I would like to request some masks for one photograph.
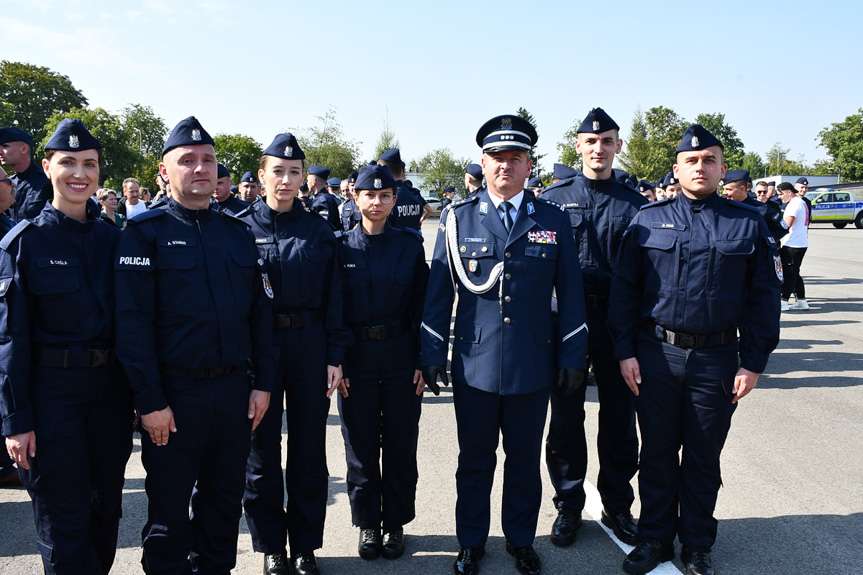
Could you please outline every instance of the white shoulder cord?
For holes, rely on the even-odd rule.
[[[480,285],[474,284],[467,275],[462,261],[458,251],[458,233],[457,222],[454,209],[449,212],[446,226],[447,254],[451,271],[454,269],[458,278],[464,287],[475,294],[482,294],[488,292],[502,276],[504,265],[503,261],[497,263],[492,269],[488,279],[484,284]]]

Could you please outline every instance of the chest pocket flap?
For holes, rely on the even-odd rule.
[[[746,238],[740,239],[730,239],[716,240],[716,248],[722,255],[750,255],[754,252],[755,246],[753,240]]]
[[[654,228],[644,233],[638,234],[639,243],[643,248],[657,249],[666,251],[672,249],[679,237],[682,226],[680,231],[674,228]]]
[[[494,255],[494,241],[486,237],[484,242],[462,240],[459,245],[459,253],[461,257],[475,259],[490,257]]]

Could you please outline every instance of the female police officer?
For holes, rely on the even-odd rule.
[[[390,560],[401,556],[404,550],[403,526],[415,517],[415,499],[417,480],[417,441],[423,383],[417,366],[419,358],[419,330],[428,276],[421,236],[412,229],[397,230],[386,223],[395,203],[395,182],[387,166],[368,166],[361,169],[356,183],[357,205],[362,216],[360,224],[345,235],[339,247],[339,262],[345,287],[345,319],[353,331],[355,343],[348,351],[345,363],[345,382],[350,394],[339,400],[348,471],[347,480],[353,523],[361,529],[358,550],[363,559],[376,559],[381,553]]]
[[[252,227],[273,294],[274,324],[280,348],[280,380],[284,390],[288,435],[288,448],[284,487],[281,478],[281,438],[283,403],[274,389],[268,412],[253,434],[251,452],[247,467],[247,486],[244,498],[245,511],[255,550],[265,554],[264,573],[286,573],[286,542],[290,543],[292,569],[299,575],[320,572],[313,551],[321,547],[328,491],[328,476],[325,451],[326,427],[330,396],[341,385],[342,363],[346,348],[351,342],[350,333],[344,325],[341,282],[336,263],[335,235],[328,223],[316,214],[308,212],[295,199],[303,178],[303,152],[293,136],[288,133],[278,135],[264,153],[258,174],[266,197],[251,206],[244,217]],[[288,497],[287,510],[283,506],[286,488]]]
[[[34,220],[20,222],[0,243],[0,384],[3,388],[0,403],[7,450],[21,470],[22,479],[32,498],[37,532],[37,543],[46,573],[99,574],[109,572],[115,555],[125,466],[132,450],[132,393],[113,353],[115,334],[113,258],[121,230],[104,223],[87,210],[87,201],[98,187],[102,147],[80,120],[64,119],[47,144],[43,167],[53,187],[53,199]]]

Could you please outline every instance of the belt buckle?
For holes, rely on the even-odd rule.
[[[367,339],[372,340],[382,340],[386,339],[387,335],[387,329],[385,325],[380,325],[376,326],[365,328],[365,334]]]
[[[697,337],[689,334],[677,333],[678,341],[678,347],[686,349],[694,349],[697,341]]]
[[[110,361],[110,354],[109,350],[102,350],[95,349],[91,350],[88,350],[91,354],[90,362],[89,367],[100,367],[109,365]]]
[[[298,329],[302,328],[302,316],[299,314],[287,314],[287,325],[288,329]]]

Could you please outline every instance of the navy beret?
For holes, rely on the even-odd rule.
[[[679,184],[679,179],[674,177],[673,172],[668,172],[664,178],[662,182],[662,188],[664,189],[670,185]]]
[[[218,166],[217,178],[229,177],[230,175],[228,170],[223,164],[219,163]]]
[[[329,177],[331,170],[322,166],[315,165],[309,166],[308,171],[308,175],[314,175],[323,179],[327,179]]]
[[[808,181],[806,177],[799,177],[796,182],[797,184],[801,184],[808,185]]]
[[[687,129],[675,153],[695,151],[700,151],[714,146],[718,146],[724,150],[723,144],[710,132],[705,128],[699,124],[692,124]]]
[[[385,165],[363,166],[359,172],[355,187],[356,190],[377,190],[396,187],[396,183],[389,168]]]
[[[455,188],[456,187],[450,186],[446,187],[445,187],[443,191],[445,193],[453,193],[456,191]]]
[[[655,187],[651,182],[645,180],[641,180],[638,184],[637,191],[638,191],[642,193],[648,190],[652,190],[656,188]]]
[[[26,132],[16,127],[2,127],[0,130],[0,144],[4,144],[17,141],[25,142],[32,147],[32,136]]]
[[[396,164],[402,163],[400,152],[399,148],[391,148],[382,153],[379,159],[388,162]]]
[[[268,156],[272,156],[292,160],[301,160],[305,159],[305,155],[294,136],[290,133],[277,134],[272,143],[266,149],[263,154]]]
[[[542,180],[538,177],[534,177],[529,180],[527,184],[527,187],[531,188],[536,187],[543,187]]]
[[[174,148],[182,146],[201,145],[209,144],[214,146],[214,141],[194,116],[190,116],[177,124],[170,134],[163,147],[162,156]]]
[[[775,187],[775,181],[768,181],[767,183],[768,187],[773,186]]]
[[[612,170],[614,179],[621,183],[625,183],[629,175],[626,171],[621,169],[613,168]]]
[[[358,176],[358,172],[356,171],[352,171],[348,178],[348,182],[355,183]]]
[[[731,183],[738,181],[749,181],[749,170],[730,170],[726,172],[725,176],[722,181],[723,185]]]
[[[638,179],[636,175],[634,174],[630,174],[624,183],[630,187],[634,189],[636,189],[638,185]]]
[[[466,172],[473,178],[479,180],[483,180],[483,173],[481,165],[473,163],[467,165]]]
[[[238,193],[239,190],[237,185],[232,185],[230,188],[230,192],[235,194]]]
[[[602,108],[598,107],[590,110],[580,125],[577,129],[576,133],[599,133],[611,130],[619,130],[619,127],[616,123]]]
[[[93,149],[102,149],[101,145],[89,132],[81,120],[69,118],[62,120],[45,146],[45,150],[78,151]]]
[[[777,187],[777,189],[781,191],[790,190],[794,190],[794,189],[793,185],[789,182],[781,182]]]
[[[257,178],[250,171],[246,171],[243,175],[240,180],[241,184],[242,182],[249,183],[257,183]]]
[[[491,119],[481,126],[476,135],[476,142],[482,149],[486,153],[508,150],[515,150],[528,151],[537,143],[538,135],[532,124],[526,120],[516,115],[501,115]]]
[[[561,179],[561,180],[571,178],[576,176],[577,171],[570,167],[563,164],[557,163],[553,163],[553,170],[552,174],[554,178]]]
[[[339,187],[341,183],[341,179],[334,177],[333,178],[329,178],[327,181],[327,185],[331,187]]]
[[[299,191],[304,192],[308,192],[309,190],[308,186],[305,182],[303,183],[302,183],[299,189]]]

